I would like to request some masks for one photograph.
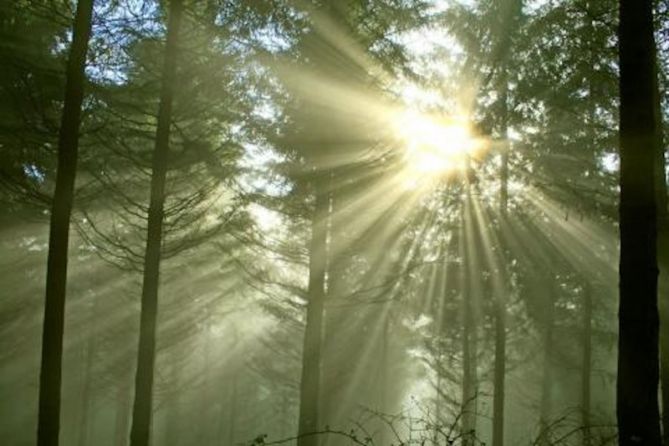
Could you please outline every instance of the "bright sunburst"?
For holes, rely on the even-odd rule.
[[[411,176],[425,176],[434,177],[464,170],[467,157],[476,154],[482,147],[482,141],[473,135],[467,119],[460,117],[444,118],[423,114],[413,111],[407,111],[399,116],[395,123],[397,133],[404,143],[406,148],[405,155],[407,170]]]

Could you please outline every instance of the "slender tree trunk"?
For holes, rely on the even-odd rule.
[[[656,133],[657,149],[657,155],[655,167],[656,175],[655,174],[658,231],[657,251],[659,268],[658,295],[660,318],[660,371],[663,443],[669,446],[669,212],[667,208],[667,193],[665,148],[662,113],[659,87],[657,77],[655,77],[654,100],[656,121],[658,125],[658,129]]]
[[[669,214],[667,210],[666,183],[664,179],[664,153],[661,152],[662,178],[664,186],[664,193],[661,193],[659,197],[664,197],[658,201],[660,212],[658,216],[658,224],[660,225],[658,233],[658,259],[660,267],[659,296],[660,322],[660,373],[662,408],[662,420],[663,440],[665,445],[669,445]]]
[[[321,179],[317,179],[313,182],[315,190],[315,208],[312,218],[309,267],[308,297],[306,323],[303,348],[302,371],[300,386],[300,402],[298,436],[298,446],[316,446],[319,438],[315,435],[304,435],[318,430],[321,371],[321,358],[323,327],[323,319],[325,292],[325,277],[327,257],[327,219],[329,208],[329,194],[324,188],[325,182]]]
[[[583,334],[582,343],[583,347],[582,354],[581,383],[581,422],[583,429],[583,446],[590,446],[591,442],[591,433],[590,429],[591,421],[591,378],[592,356],[592,321],[593,307],[592,292],[590,284],[586,281],[582,290],[583,306]]]
[[[42,339],[37,440],[38,446],[56,446],[59,441],[62,365],[64,325],[70,218],[72,209],[77,163],[80,124],[84,91],[86,54],[92,26],[93,0],[80,0],[77,5],[73,28],[72,41],[67,64],[64,106],[59,134],[56,183],[51,212],[44,317]]]
[[[477,370],[476,359],[477,355],[476,328],[474,309],[474,295],[472,283],[472,267],[476,263],[472,261],[473,253],[476,249],[473,239],[471,220],[471,193],[469,184],[466,184],[466,202],[463,207],[462,228],[464,235],[461,245],[461,253],[464,263],[461,271],[463,330],[462,344],[463,360],[462,405],[461,409],[463,445],[467,446],[473,444],[475,431],[477,404],[477,378],[476,374]]]
[[[583,428],[582,437],[582,446],[591,446],[591,397],[592,353],[592,330],[593,308],[592,285],[586,276],[583,283],[582,296],[583,300],[582,343],[581,396],[581,423]],[[596,141],[596,105],[594,96],[596,87],[595,80],[596,73],[594,67],[589,71],[588,90],[588,141],[590,145],[590,150],[594,157],[597,152]],[[596,64],[595,58],[597,51],[591,40],[588,45],[592,68]],[[587,18],[587,30],[592,37],[596,34],[591,20]],[[587,2],[588,11],[592,11],[593,2]]]
[[[494,389],[493,400],[493,433],[492,442],[493,446],[504,446],[504,416],[505,394],[506,354],[506,299],[508,291],[508,281],[506,265],[502,256],[500,256],[501,261],[499,274],[503,276],[501,280],[504,289],[494,290],[495,296],[495,352],[493,385]],[[501,155],[500,182],[500,218],[507,219],[508,195],[508,157],[509,153],[508,128],[508,84],[505,66],[504,70],[502,90],[502,122],[501,135],[504,140],[504,145]]]
[[[444,285],[435,296],[438,303],[438,310],[436,320],[436,337],[437,345],[435,362],[436,380],[434,428],[433,439],[434,444],[438,444],[439,437],[442,426],[441,422],[442,414],[442,399],[441,395],[442,381],[442,364],[444,351],[443,346],[443,330],[444,326],[443,315],[445,303],[447,298],[445,287]],[[446,284],[446,277],[448,270],[448,263],[444,272],[444,284]],[[449,253],[441,253],[447,257]]]
[[[658,399],[659,361],[659,320],[657,300],[657,218],[654,175],[657,152],[657,134],[659,127],[655,114],[655,96],[656,74],[652,0],[620,0],[619,50],[620,54],[620,273],[619,338],[617,396],[617,414],[620,445],[661,445],[661,440]]]
[[[173,97],[177,64],[177,44],[182,12],[182,0],[171,0],[169,4],[169,14],[162,83],[152,168],[151,189],[148,219],[147,241],[145,254],[141,308],[139,343],[135,384],[135,394],[130,441],[131,446],[148,446],[151,426],[153,378],[154,372],[159,280],[166,179]]]

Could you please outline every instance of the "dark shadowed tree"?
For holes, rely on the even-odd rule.
[[[658,356],[658,336],[659,320],[657,302],[657,215],[654,177],[659,127],[655,105],[656,67],[653,28],[653,2],[649,0],[620,0],[619,45],[620,75],[620,216],[619,346],[617,392],[617,414],[620,445],[661,445],[658,399],[659,363]]]
[[[45,302],[40,377],[39,407],[37,441],[39,446],[57,445],[59,440],[63,342],[70,219],[72,210],[77,164],[79,133],[84,92],[86,56],[92,23],[93,0],[82,0],[78,2],[73,28],[72,41],[67,66],[66,77],[65,96],[58,142],[58,158],[56,183],[52,206],[49,239],[49,251],[47,263],[46,298]]]

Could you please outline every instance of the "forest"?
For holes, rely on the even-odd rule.
[[[0,444],[10,446],[266,446],[669,446],[669,221],[667,160],[669,125],[669,0],[0,0]]]

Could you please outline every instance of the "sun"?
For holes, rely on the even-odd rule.
[[[452,117],[448,118],[429,115],[413,111],[407,111],[400,114],[395,121],[396,132],[405,145],[405,167],[411,176],[422,177],[420,176],[437,177],[466,170],[467,158],[476,154],[482,147],[482,142],[472,134],[470,124],[466,118],[458,117]]]

